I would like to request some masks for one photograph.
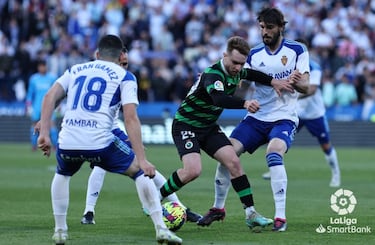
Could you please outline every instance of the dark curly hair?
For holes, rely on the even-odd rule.
[[[268,7],[263,9],[258,13],[258,17],[257,18],[258,22],[263,22],[269,24],[276,24],[276,25],[281,27],[285,27],[287,21],[285,21],[284,16],[282,12],[276,8],[272,7]]]

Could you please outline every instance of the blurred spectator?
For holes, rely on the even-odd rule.
[[[331,49],[334,45],[333,37],[323,28],[320,28],[318,32],[316,33],[315,34],[312,40],[312,43],[313,47],[322,50],[327,49]]]
[[[155,59],[165,59],[161,76],[168,84],[158,86],[156,95],[161,93],[160,88],[171,89],[170,85],[182,78],[186,80],[186,73],[179,70],[172,73],[174,66],[181,64],[181,59],[187,71],[196,75],[202,68],[222,54],[226,39],[233,35],[240,35],[246,38],[251,45],[259,42],[259,30],[256,26],[256,13],[265,6],[273,4],[285,12],[289,27],[286,36],[292,39],[296,36],[306,38],[312,46],[311,53],[322,65],[327,81],[324,85],[326,106],[332,106],[333,89],[335,84],[328,82],[332,76],[341,78],[342,74],[351,74],[353,85],[356,89],[359,103],[364,103],[366,78],[362,73],[363,67],[374,62],[375,42],[375,1],[304,1],[290,0],[286,1],[242,0],[162,0],[158,1],[140,0],[133,1],[107,0],[19,1],[0,1],[0,99],[15,100],[14,86],[17,81],[23,80],[26,87],[30,76],[35,70],[35,61],[41,57],[47,60],[51,72],[58,75],[73,63],[92,58],[98,39],[103,35],[110,33],[119,35],[129,48],[130,69],[140,78],[141,69],[148,69],[147,82],[143,83],[142,101],[154,101],[151,83],[156,72]],[[172,101],[180,96],[166,96],[165,100]],[[347,66],[350,62],[349,72]]]
[[[354,77],[349,74],[343,74],[339,81],[339,82],[336,86],[334,94],[335,94],[335,97],[336,105],[343,106],[349,106],[357,103],[358,98],[357,97],[356,90],[353,84],[353,78]]]
[[[174,40],[172,33],[167,29],[167,26],[163,26],[161,30],[161,31],[157,37],[152,39],[153,42],[152,45],[154,49],[154,50],[165,51],[174,51],[175,47]]]
[[[169,96],[169,100],[179,104],[186,96],[191,87],[197,79],[196,74],[191,71],[189,71],[182,69],[175,69],[174,72],[175,75],[170,85],[168,94]]]
[[[149,24],[149,28],[148,32],[149,32],[152,39],[156,39],[158,35],[162,32],[163,27],[166,23],[167,18],[165,17],[167,16],[163,15],[162,8],[159,6],[150,9]]]
[[[197,15],[193,14],[192,15],[189,21],[187,22],[185,30],[186,45],[189,46],[193,46],[201,44],[203,39],[204,26],[202,21]]]
[[[334,106],[335,102],[335,87],[333,79],[330,75],[329,72],[325,72],[323,73],[322,82],[322,94],[324,103],[327,108]]]
[[[142,67],[139,72],[138,79],[138,92],[139,100],[142,101],[147,102],[153,100],[153,97],[151,89],[151,81],[149,76],[149,72],[147,68],[146,67]]]
[[[351,80],[350,82],[352,83],[356,75],[356,72],[355,67],[352,61],[348,60],[346,60],[344,64],[345,65],[340,66],[335,73],[335,78],[338,82],[339,81],[345,76],[349,77]]]
[[[154,97],[154,101],[166,101],[167,99],[167,90],[168,86],[167,82],[163,77],[160,70],[158,69],[156,69],[153,74],[151,81],[151,86],[153,93]]]
[[[115,0],[110,0],[106,7],[104,15],[104,17],[108,24],[107,34],[119,35],[119,30],[124,21],[124,17],[123,15],[121,1]]]
[[[68,67],[68,61],[64,52],[64,48],[62,45],[58,45],[55,49],[47,59],[49,70],[53,75],[57,76],[57,77],[62,75],[65,70],[66,67]]]
[[[341,58],[345,59],[344,58],[350,59],[348,60],[353,61],[357,58],[357,46],[346,36],[344,36],[338,45],[338,54]]]
[[[25,48],[26,43],[25,41],[21,41],[18,47],[14,56],[13,65],[13,69],[18,70],[19,74],[18,75],[18,79],[22,80],[27,86],[27,82],[32,72],[33,72],[31,66],[31,58],[29,52],[27,52],[26,47]]]
[[[13,88],[16,100],[19,102],[23,102],[24,101],[26,97],[26,93],[25,82],[23,80],[19,79],[14,83]]]
[[[375,70],[374,70],[367,72],[367,80],[365,86],[365,93],[364,104],[362,114],[362,119],[365,120],[372,120],[373,122],[373,117],[375,117]]]
[[[361,104],[363,104],[366,98],[366,85],[367,85],[370,74],[370,72],[368,68],[368,66],[364,66],[359,73],[359,71],[357,71],[357,75],[355,81],[355,85],[356,91],[358,98],[358,102]],[[358,66],[357,67],[358,69]]]
[[[172,70],[169,69],[167,65],[167,60],[161,59],[154,59],[151,65],[154,69],[153,68],[153,73],[151,79],[151,87],[154,94],[154,100],[157,101],[168,101],[168,90],[172,81],[173,75]]]

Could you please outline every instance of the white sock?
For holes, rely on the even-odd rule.
[[[56,231],[60,229],[66,230],[68,229],[66,217],[69,204],[69,188],[70,176],[65,176],[55,173],[54,177],[51,184],[51,197],[53,212],[55,223],[55,231]]]
[[[84,213],[85,214],[90,211],[94,212],[97,201],[101,190],[103,185],[104,179],[106,172],[105,170],[99,167],[95,166],[91,172],[91,173],[88,180],[88,184],[86,198],[86,205]]]
[[[159,192],[156,188],[154,183],[150,178],[143,176],[145,175],[140,175],[135,179],[135,183],[138,195],[140,200],[143,207],[147,209],[155,227],[159,226],[163,228],[167,228],[163,220],[162,211],[162,209],[158,193]]]
[[[225,203],[229,189],[231,185],[230,177],[230,173],[228,169],[223,165],[219,163],[218,163],[215,175],[215,198],[214,205],[212,205],[216,208],[220,208],[221,209],[225,207]]]
[[[95,213],[95,209],[96,203],[98,200],[100,192],[103,186],[104,179],[106,171],[103,169],[99,167],[95,166],[91,172],[87,185],[86,201],[86,205],[85,210],[82,214],[86,214],[87,212],[91,212]]]
[[[166,179],[160,172],[156,170],[154,178],[151,180],[153,180],[155,185],[158,191],[161,187],[162,187],[167,180]],[[167,201],[176,202],[180,204],[180,205],[186,209],[186,208],[180,201],[176,193],[173,193],[166,197],[165,198]]]
[[[332,149],[329,155],[325,155],[326,160],[331,169],[332,175],[335,175],[340,176],[340,170],[338,161],[337,154],[334,148],[332,146]]]
[[[285,219],[286,217],[286,203],[287,181],[287,176],[286,172],[285,167],[284,165],[276,165],[269,168],[270,172],[271,180],[271,186],[273,194],[273,196],[275,204],[275,218],[280,218]]]

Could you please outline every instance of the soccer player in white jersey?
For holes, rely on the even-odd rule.
[[[57,167],[51,186],[51,195],[55,226],[52,240],[57,244],[64,244],[68,238],[67,214],[69,203],[69,185],[70,179],[80,168],[85,161],[94,163],[107,171],[129,176],[134,180],[140,201],[147,207],[155,227],[156,238],[159,243],[169,242],[181,245],[183,240],[168,230],[163,220],[162,209],[157,190],[151,178],[155,176],[155,167],[147,160],[142,142],[140,124],[136,109],[138,104],[137,91],[137,84],[127,79],[128,72],[118,65],[120,56],[122,55],[123,43],[119,37],[112,35],[106,35],[100,39],[98,47],[97,60],[72,66],[58,79],[44,97],[38,142],[38,147],[43,151],[44,155],[49,156],[51,152],[51,142],[49,134],[51,115],[55,107],[63,98],[67,97],[67,109],[62,122],[56,155]],[[120,107],[122,107],[125,127],[132,145],[132,149],[111,132],[115,118]]]
[[[275,209],[273,231],[285,231],[287,227],[286,215],[287,174],[284,164],[283,157],[291,145],[298,124],[297,107],[298,92],[306,94],[309,83],[309,54],[304,44],[283,38],[283,34],[286,22],[282,13],[277,8],[265,8],[259,12],[257,19],[260,27],[263,43],[256,46],[251,50],[247,60],[252,69],[261,71],[277,79],[295,79],[299,82],[293,83],[294,93],[285,91],[279,96],[272,87],[256,83],[252,99],[258,100],[260,106],[258,111],[254,113],[248,113],[240,123],[233,131],[230,137],[232,143],[238,155],[246,151],[251,154],[264,144],[268,144],[266,150],[266,161],[270,171],[271,179],[271,187],[273,194]],[[211,217],[211,221],[220,220],[218,214],[225,215],[225,202],[230,183],[228,170],[219,163],[215,178],[215,201],[212,209],[218,210],[215,217]],[[208,212],[201,220],[210,218]]]
[[[331,143],[328,122],[325,116],[325,107],[320,87],[322,76],[322,70],[319,64],[310,58],[310,84],[308,93],[300,95],[298,102],[297,113],[298,111],[299,120],[298,131],[305,126],[312,136],[316,137],[323,152],[324,152],[326,160],[331,169],[331,180],[329,185],[332,187],[339,187],[341,184],[341,177],[339,164],[336,151]],[[307,46],[307,42],[302,39],[297,40]]]
[[[93,162],[90,165],[92,168],[88,181],[88,186],[86,196],[86,204],[83,216],[81,220],[81,224],[95,224],[94,216],[95,212],[95,207],[100,193],[102,188],[106,172],[107,171],[99,166],[96,166]],[[191,222],[197,222],[202,216],[192,211],[183,204],[179,199],[175,193],[174,193],[165,198],[165,200],[170,201],[177,202],[186,209],[187,216],[187,220]],[[131,149],[131,145],[127,135],[125,134],[124,129],[121,125],[119,120],[115,120],[115,123],[112,132],[116,136],[127,144]],[[152,180],[153,180],[156,187],[158,189],[166,182],[165,178],[159,171],[155,170],[155,175]],[[119,63],[124,69],[128,69],[128,53],[126,48],[123,49],[123,54],[120,58]],[[126,77],[133,82],[137,82],[135,75],[128,71],[126,72],[130,75]],[[148,210],[143,207],[145,212],[148,214]]]
[[[322,76],[322,70],[319,64],[310,58],[310,83],[308,91],[306,94],[300,94],[298,102],[297,111],[299,118],[299,124],[297,129],[297,133],[305,126],[312,136],[316,137],[323,152],[324,152],[327,163],[330,167],[331,171],[331,179],[329,185],[331,187],[339,187],[341,184],[341,176],[337,153],[330,140],[329,124],[325,115],[325,107],[320,88]],[[267,172],[262,175],[264,179],[269,179],[271,173]],[[307,40],[302,39],[295,40],[298,41],[308,46]]]

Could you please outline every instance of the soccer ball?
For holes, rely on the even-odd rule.
[[[187,219],[186,211],[179,203],[175,202],[167,202],[163,204],[162,203],[163,216],[163,220],[169,230],[174,231],[176,231],[180,229],[186,221]]]

